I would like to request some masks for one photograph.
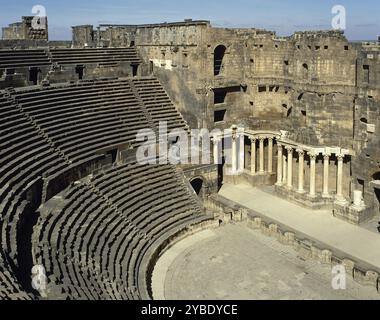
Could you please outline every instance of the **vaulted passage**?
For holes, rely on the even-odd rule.
[[[78,79],[81,80],[83,79],[84,71],[84,66],[82,65],[77,65],[75,69],[76,74],[78,75]]]
[[[375,195],[377,200],[377,204],[380,212],[380,189],[375,189]]]
[[[214,51],[214,74],[215,76],[219,75],[222,71],[223,65],[223,61],[225,54],[226,48],[224,45],[220,45],[216,47]]]
[[[200,195],[203,185],[203,180],[199,178],[195,178],[197,179],[192,180],[190,183],[197,195]]]
[[[31,67],[29,70],[29,81],[33,83],[33,85],[37,85],[38,83],[38,75],[41,70],[40,69],[35,67]]]

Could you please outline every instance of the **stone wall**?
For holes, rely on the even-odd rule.
[[[48,21],[47,17],[22,16],[22,22],[19,22],[11,24],[7,27],[2,28],[2,40],[39,40],[48,41]]]
[[[364,194],[367,205],[380,207],[371,182],[375,173],[380,171],[380,156],[378,149],[380,136],[377,132],[380,95],[380,78],[379,47],[376,43],[370,46],[358,43],[349,43],[341,31],[324,31],[298,32],[289,37],[278,37],[272,32],[254,29],[236,29],[214,28],[208,22],[191,25],[158,25],[146,27],[137,27],[129,36],[135,39],[136,45],[145,61],[151,64],[151,70],[159,77],[173,101],[180,110],[191,127],[225,128],[237,123],[251,129],[289,130],[291,139],[301,143],[322,146],[329,145],[354,150],[350,167],[345,168],[351,177],[351,188],[343,191],[348,195],[364,183]],[[221,45],[226,47],[220,74],[214,75],[214,50]],[[224,101],[219,95],[225,93]]]

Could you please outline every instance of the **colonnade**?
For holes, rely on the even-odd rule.
[[[298,184],[295,189],[299,193],[305,193],[304,184],[304,173],[305,155],[308,155],[310,162],[309,171],[310,182],[308,191],[310,197],[316,197],[316,160],[318,156],[322,154],[323,158],[323,180],[322,197],[328,198],[332,195],[329,189],[330,161],[333,153],[331,153],[329,148],[327,148],[322,152],[317,149],[305,149],[289,145],[283,144],[280,141],[277,145],[278,151],[277,181],[276,186],[284,186],[290,190],[295,188],[293,181],[293,160],[294,152],[298,153]],[[343,193],[343,166],[346,153],[339,152],[335,154],[337,160],[336,195],[336,200],[342,202],[346,202]]]
[[[274,174],[273,168],[274,152],[274,144],[276,141],[277,147],[277,181],[276,185],[303,194],[307,193],[312,198],[317,196],[316,187],[316,163],[317,159],[321,154],[323,157],[323,180],[322,197],[327,198],[332,198],[333,194],[332,190],[329,190],[330,164],[330,159],[334,154],[337,160],[336,181],[336,189],[334,193],[335,200],[343,203],[346,201],[343,192],[343,169],[345,157],[349,155],[349,151],[341,148],[319,147],[314,147],[298,144],[288,139],[284,138],[280,132],[258,131],[232,131],[231,140],[231,171],[234,173],[245,173],[253,175],[257,175]],[[213,153],[215,159],[220,159],[221,137],[213,139],[214,145]],[[305,190],[305,157],[309,158],[309,184],[308,190]],[[298,182],[293,181],[293,159],[298,156]],[[251,157],[245,161],[245,145],[246,140],[250,140]],[[250,168],[247,167],[250,162]]]

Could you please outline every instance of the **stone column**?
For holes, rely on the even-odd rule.
[[[342,204],[346,202],[346,200],[343,195],[343,163],[345,155],[341,154],[338,154],[337,157],[338,161],[337,176],[337,193],[336,198],[338,202],[342,203]]]
[[[232,144],[231,161],[232,165],[231,170],[234,175],[237,171],[237,146],[236,135],[233,134],[232,137]]]
[[[316,196],[315,187],[316,169],[316,159],[317,155],[313,152],[309,152],[310,162],[310,195],[311,197],[315,197]]]
[[[245,137],[244,133],[241,133],[239,136],[239,172],[242,173],[244,172],[245,164]]]
[[[256,174],[256,140],[255,138],[251,138],[251,174],[254,175]]]
[[[329,197],[329,160],[331,155],[327,153],[326,153],[322,156],[324,157],[323,174],[323,191],[322,196],[325,197]]]
[[[298,182],[298,193],[304,193],[304,150],[300,149],[298,149],[297,152],[299,156],[299,164],[298,175],[299,173]]]
[[[264,165],[264,139],[266,138],[261,137],[259,138],[260,146],[260,151],[259,149],[260,155],[260,173],[264,173],[265,172]]]
[[[283,151],[283,146],[279,143],[277,143],[278,156],[277,165],[277,181],[276,185],[281,186],[282,184],[282,169]]]
[[[365,205],[363,199],[363,192],[359,190],[355,190],[353,193],[353,199],[354,197],[353,204],[353,208],[356,209],[361,209],[365,208]]]
[[[221,140],[218,138],[214,138],[213,141],[213,150],[214,164],[222,164],[219,162],[221,162],[219,158],[219,144]]]
[[[273,138],[271,137],[269,138],[268,139],[268,173],[270,173],[270,175],[273,171]]]
[[[100,28],[98,25],[97,30],[97,46],[99,49],[100,45]]]
[[[283,162],[282,160],[283,168],[283,185],[285,185],[286,187],[287,181],[287,159],[286,155],[283,155]]]
[[[290,189],[292,189],[293,171],[292,173],[293,161],[293,148],[291,147],[287,147],[288,156],[287,181],[287,187]]]

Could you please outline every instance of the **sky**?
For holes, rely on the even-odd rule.
[[[45,7],[49,23],[49,40],[71,40],[71,25],[90,24],[97,25],[101,23],[130,24],[137,24],[181,21],[188,18],[206,20],[210,20],[214,27],[235,27],[262,28],[274,31],[281,36],[291,35],[294,31],[331,29],[331,22],[334,16],[331,11],[334,5],[343,5],[346,10],[346,26],[345,34],[349,40],[373,40],[380,36],[380,0],[374,0],[185,0],[45,0],[0,0],[0,26],[4,26],[17,21],[24,15],[32,15],[32,8],[36,5],[41,5]]]

